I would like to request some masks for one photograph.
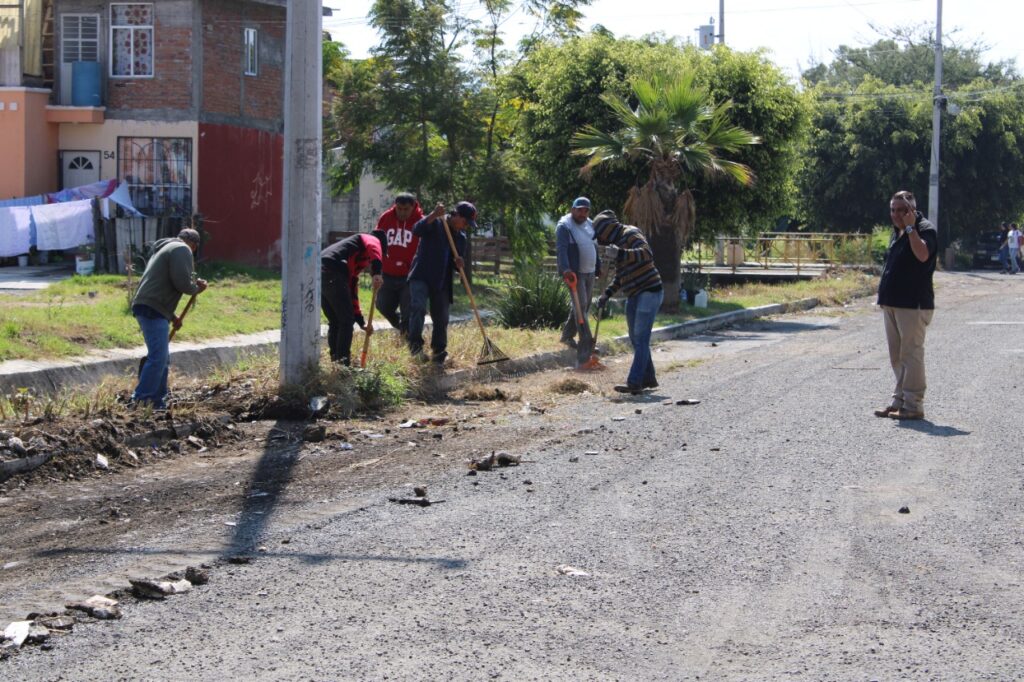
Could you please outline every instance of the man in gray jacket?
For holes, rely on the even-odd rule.
[[[165,409],[169,363],[169,337],[171,324],[176,329],[181,327],[181,318],[174,315],[182,294],[197,294],[207,289],[207,281],[194,278],[194,255],[200,244],[200,236],[197,230],[186,228],[179,233],[178,237],[160,240],[154,243],[153,254],[149,260],[132,303],[132,311],[141,329],[147,348],[147,358],[140,372],[138,383],[132,395],[132,402],[150,404],[156,409]]]
[[[562,329],[561,342],[577,350],[578,365],[588,360],[592,351],[592,339],[587,321],[587,317],[592,298],[595,276],[600,276],[601,266],[590,217],[590,200],[585,197],[579,197],[573,202],[571,211],[560,219],[556,228],[556,247],[558,271],[568,285],[574,279],[581,309],[577,312],[573,303],[567,320]],[[578,328],[577,317],[584,319],[584,328]],[[574,338],[579,334],[579,342]]]

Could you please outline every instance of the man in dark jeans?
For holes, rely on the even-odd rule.
[[[328,343],[331,361],[341,363],[347,366],[351,364],[352,323],[356,323],[370,336],[373,332],[372,326],[367,324],[362,314],[358,298],[358,275],[370,266],[374,290],[379,289],[382,283],[382,251],[386,246],[386,238],[376,232],[372,234],[357,234],[344,239],[328,247],[321,252],[322,279],[321,304],[328,321]]]
[[[381,215],[377,224],[377,232],[383,235],[382,242],[385,246],[383,265],[383,284],[377,295],[376,308],[404,338],[407,334],[410,306],[408,282],[408,276],[418,245],[418,238],[412,233],[412,227],[424,216],[414,194],[403,193],[397,195],[393,206]]]
[[[148,404],[157,409],[164,409],[168,388],[170,327],[181,328],[181,319],[174,314],[182,294],[198,294],[207,288],[206,280],[194,278],[194,254],[200,246],[200,235],[195,229],[182,229],[177,238],[163,239],[154,243],[152,256],[149,260],[132,303],[132,311],[141,329],[147,348],[147,358],[140,371],[138,383],[132,395],[132,402],[140,404]]]
[[[415,225],[413,232],[420,240],[409,276],[409,286],[411,305],[408,333],[408,343],[413,356],[423,360],[427,359],[423,352],[424,341],[422,335],[428,303],[433,326],[431,338],[432,360],[442,366],[447,356],[447,330],[449,319],[449,308],[453,298],[453,268],[463,268],[463,257],[466,252],[467,239],[463,231],[468,227],[475,227],[476,208],[470,202],[460,202],[446,218],[458,253],[452,254],[444,226],[445,206],[438,202],[433,212]]]

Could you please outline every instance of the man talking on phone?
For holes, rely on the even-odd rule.
[[[880,281],[877,302],[882,309],[890,359],[896,382],[890,404],[873,412],[879,417],[907,420],[923,419],[926,383],[924,357],[925,334],[934,312],[933,274],[936,266],[937,248],[937,230],[916,208],[916,200],[911,192],[903,190],[895,193],[890,201],[890,216],[894,230],[891,237]]]

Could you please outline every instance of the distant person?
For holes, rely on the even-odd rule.
[[[629,337],[634,350],[634,357],[625,384],[613,386],[615,391],[637,395],[646,389],[658,387],[650,346],[651,333],[655,319],[663,301],[664,293],[660,274],[655,266],[653,253],[648,243],[638,228],[620,223],[613,211],[607,210],[597,215],[593,222],[593,228],[598,244],[612,246],[609,252],[615,254],[616,266],[614,279],[599,299],[599,310],[603,310],[611,296],[621,289],[622,293],[627,296],[626,314]]]
[[[394,204],[379,217],[376,230],[384,235],[387,243],[383,263],[383,283],[377,295],[376,308],[400,334],[404,339],[407,335],[410,306],[408,276],[419,241],[419,237],[413,234],[413,226],[424,216],[414,194],[403,193],[396,196]]]
[[[452,254],[442,218],[446,215],[444,204],[438,203],[432,213],[416,223],[412,232],[420,239],[409,275],[410,313],[408,325],[408,344],[413,357],[443,365],[447,357],[447,333],[450,305],[453,301],[453,271],[464,267],[463,259],[467,248],[466,227],[476,227],[476,209],[470,202],[460,202],[446,218],[458,253]],[[428,358],[423,352],[424,342],[422,336],[428,305],[432,322],[431,345],[432,355]]]
[[[158,410],[166,409],[165,401],[168,391],[169,355],[169,338],[171,325],[177,330],[181,325],[181,318],[174,315],[183,294],[199,294],[207,289],[207,281],[195,278],[194,255],[200,245],[200,235],[195,229],[187,228],[180,231],[177,238],[162,239],[153,244],[153,254],[148,261],[132,303],[132,313],[138,322],[147,347],[147,356],[139,374],[139,378],[131,399],[134,404],[147,404]]]
[[[573,303],[561,333],[561,342],[577,350],[577,364],[582,364],[588,360],[592,351],[593,342],[587,322],[595,278],[600,276],[601,265],[592,224],[589,218],[590,202],[585,196],[574,200],[570,211],[558,221],[555,233],[558,271],[568,285],[572,281],[577,290],[580,308],[577,312]],[[578,328],[577,317],[584,319],[584,327]],[[579,342],[575,337],[579,334]]]
[[[1019,260],[1021,233],[1016,223],[1012,223],[1006,237],[1004,244],[1007,249],[1008,255],[1008,271],[1012,274],[1017,274],[1019,271]]]
[[[1010,229],[1009,223],[1003,222],[1001,225],[1001,230],[1000,245],[998,249],[998,259],[1002,266],[1001,274],[1008,274],[1010,271],[1008,241],[1008,237]]]
[[[875,416],[899,419],[923,419],[926,384],[924,349],[926,329],[932,320],[934,309],[933,274],[935,270],[937,250],[937,230],[916,209],[916,200],[910,191],[897,191],[890,200],[890,215],[894,230],[891,237],[879,284],[877,304],[882,308],[890,360],[896,381],[890,405],[874,412]]]
[[[372,288],[379,290],[382,284],[382,261],[387,241],[383,234],[375,232],[371,234],[360,233],[346,238],[325,248],[321,253],[321,274],[322,280],[321,303],[322,309],[328,320],[328,347],[331,361],[350,366],[353,331],[352,324],[357,323],[368,336],[373,334],[372,324],[367,324],[361,310],[358,295],[358,276],[369,267],[372,277]]]

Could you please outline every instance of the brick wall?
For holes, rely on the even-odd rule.
[[[203,55],[202,84],[203,99],[202,113],[215,115],[244,124],[249,121],[262,123],[264,128],[283,129],[283,83],[286,11],[282,8],[237,0],[202,0]],[[244,28],[258,29],[258,76],[244,76]]]
[[[114,112],[119,109],[134,110],[156,109],[189,111],[193,108],[192,89],[192,72],[194,43],[192,35],[193,9],[192,0],[162,0],[154,3],[154,76],[150,78],[108,78],[108,90],[107,107]],[[102,17],[105,44],[109,42],[109,9],[105,8]],[[109,74],[109,60],[104,70]]]

